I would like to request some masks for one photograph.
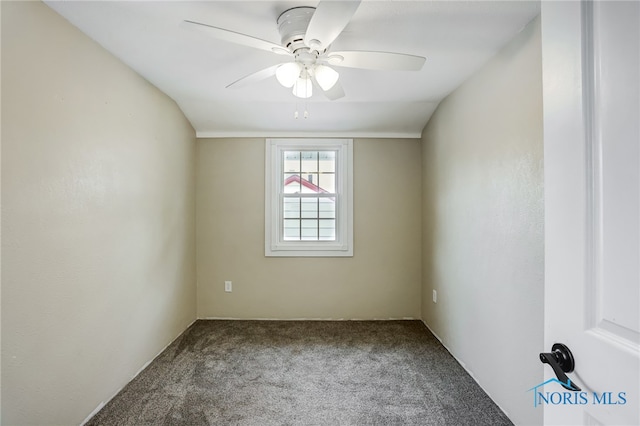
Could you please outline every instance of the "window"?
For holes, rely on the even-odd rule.
[[[352,139],[266,139],[265,213],[265,256],[353,256],[352,169]]]

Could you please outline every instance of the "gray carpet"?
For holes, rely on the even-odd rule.
[[[420,321],[225,321],[199,320],[188,329],[86,424],[89,425],[437,425],[511,425],[510,421]]]

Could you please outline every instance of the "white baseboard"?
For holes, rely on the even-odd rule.
[[[389,321],[412,320],[422,320],[418,318],[408,317],[402,317],[394,318],[396,317],[384,318],[309,318],[305,317],[295,318],[272,318],[250,317],[245,318],[235,317],[201,317],[197,320],[221,320],[244,321]]]
[[[192,325],[198,320],[194,319],[190,324],[175,337],[153,357],[144,364],[129,380],[124,386],[119,389],[113,394],[105,401],[100,402],[96,408],[80,423],[80,426],[83,426],[105,406],[109,402],[129,383],[136,377],[152,362],[170,345],[188,329]]]
[[[423,319],[420,319],[425,326],[442,345],[449,353],[462,367],[469,375],[491,399],[506,416],[511,420],[511,419],[507,411],[496,401],[492,398],[490,393],[486,389],[478,380],[475,376],[473,372],[467,368],[465,363],[454,354],[447,345],[443,342],[442,338],[435,333]]]

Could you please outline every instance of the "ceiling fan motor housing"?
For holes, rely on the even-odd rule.
[[[285,11],[278,17],[277,22],[279,32],[281,36],[281,44],[293,53],[300,48],[308,48],[304,43],[304,37],[311,19],[316,9],[313,7],[302,6],[289,9]]]

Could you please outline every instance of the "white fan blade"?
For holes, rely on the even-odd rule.
[[[228,88],[239,88],[244,87],[263,80],[275,75],[277,68],[282,64],[278,64],[266,68],[243,77],[225,87]]]
[[[328,47],[344,29],[355,13],[360,3],[360,0],[355,1],[321,1],[318,5],[309,23],[304,39],[304,43],[313,50],[321,51]]]
[[[341,98],[345,96],[345,93],[340,81],[337,81],[332,88],[328,90],[323,92],[328,99],[331,100],[335,100]]]
[[[344,90],[339,80],[327,91],[322,90],[314,76],[313,81],[316,87],[322,91],[325,96],[330,100],[336,100],[345,96]]]
[[[200,32],[217,39],[241,45],[285,55],[292,55],[288,50],[277,44],[240,33],[189,20],[183,20],[180,25],[183,28]]]
[[[378,70],[419,71],[427,59],[423,57],[397,53],[368,51],[344,51],[340,52],[331,52],[327,59],[330,64],[335,66]]]

